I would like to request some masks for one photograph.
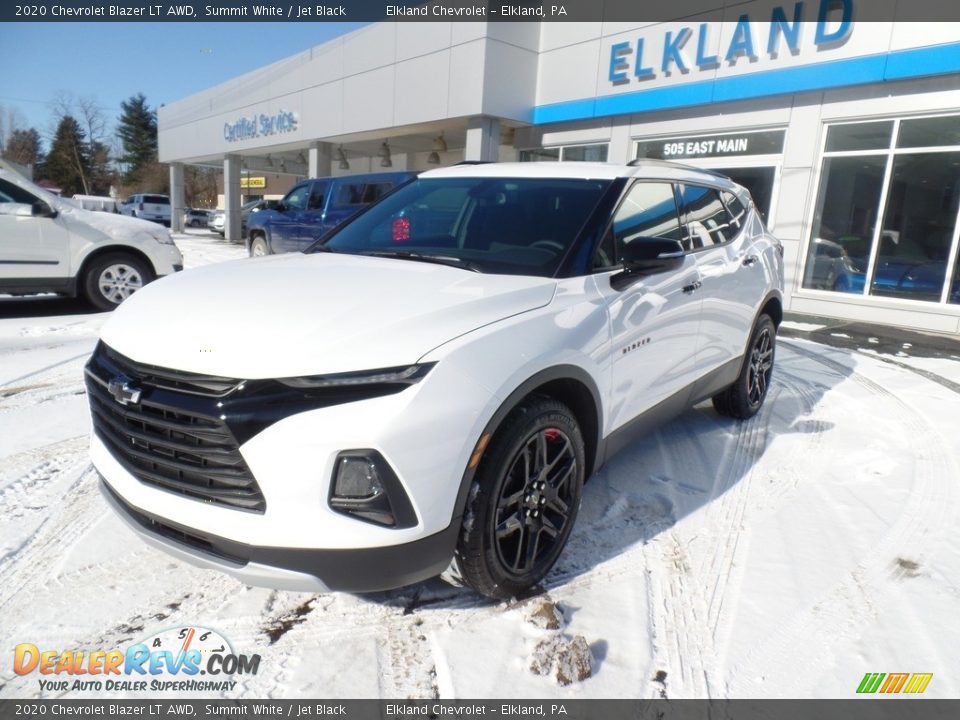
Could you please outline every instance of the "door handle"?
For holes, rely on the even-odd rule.
[[[742,264],[744,266],[751,266],[757,263],[758,259],[757,255],[748,255],[743,259]]]
[[[694,292],[702,286],[702,282],[698,280],[693,283],[687,285],[682,288],[683,292],[688,294]]]

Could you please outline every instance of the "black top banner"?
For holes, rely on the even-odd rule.
[[[0,22],[348,22],[413,21],[516,22],[521,21],[566,22],[606,21],[629,22],[695,21],[704,14],[723,10],[725,19],[736,21],[747,11],[751,21],[770,21],[774,16],[791,21],[820,22],[833,20],[937,22],[960,21],[960,3],[953,0],[811,0],[801,3],[785,0],[744,4],[742,0],[568,0],[498,2],[494,0],[442,0],[431,2],[404,0],[268,0],[257,2],[246,0],[221,0],[210,2],[167,2],[155,0],[36,0],[32,2],[3,3],[0,7]]]

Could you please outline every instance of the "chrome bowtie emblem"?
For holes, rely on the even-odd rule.
[[[139,403],[142,391],[131,384],[133,381],[125,376],[119,375],[112,378],[108,384],[108,391],[118,403],[125,405]]]

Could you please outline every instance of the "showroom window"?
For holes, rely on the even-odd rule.
[[[872,296],[960,304],[960,265],[958,261],[958,212],[960,208],[960,115],[841,124],[828,126],[821,166],[818,195],[803,276],[803,288]]]
[[[520,162],[546,161],[581,161],[606,162],[608,157],[608,143],[598,143],[596,144],[562,146],[564,147],[542,148],[520,151]]]

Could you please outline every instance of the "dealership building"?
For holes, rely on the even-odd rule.
[[[465,160],[598,161],[625,163],[640,157],[674,160],[722,172],[750,189],[771,230],[785,243],[787,311],[960,334],[960,24],[858,20],[862,0],[835,2],[740,3],[665,23],[490,22],[385,22],[374,24],[159,109],[160,160],[170,163],[173,204],[182,208],[184,164],[222,166],[228,235],[238,235],[241,200],[262,193],[266,177],[282,188],[297,178],[402,169],[424,170]]]

